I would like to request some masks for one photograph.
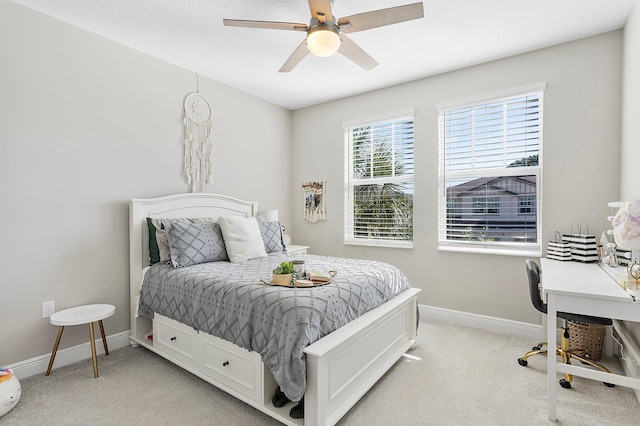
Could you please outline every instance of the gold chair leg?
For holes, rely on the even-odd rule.
[[[571,357],[576,359],[581,362],[581,363],[590,365],[603,371],[609,373],[612,371],[605,366],[589,359],[572,353]]]
[[[543,346],[547,346],[547,342],[541,342],[536,346],[535,346],[529,351],[520,358],[518,360],[519,365],[523,366],[527,366],[528,362],[527,359],[535,355],[541,354],[546,355],[548,350],[542,349]]]
[[[64,326],[59,326],[59,328],[56,339],[54,345],[50,360],[45,376],[49,376],[52,368],[57,351],[61,338],[64,328]]]
[[[561,328],[561,345],[560,350],[564,364],[571,364],[570,359],[571,355],[569,351],[569,337],[568,332],[565,328]],[[571,382],[573,377],[572,374],[564,373],[564,377],[566,382]]]
[[[109,349],[108,351],[107,341],[105,335],[104,328],[102,320],[99,320],[99,325],[101,333],[102,340],[104,349],[105,349],[105,354],[108,355],[109,355]]]
[[[523,355],[521,359],[524,361],[527,361],[529,357],[539,354],[546,354],[547,352],[547,350],[539,349],[541,350],[532,350]]]
[[[90,341],[91,345],[94,374],[94,378],[98,378],[99,374],[98,373],[98,369],[96,353],[95,342],[93,324],[92,322],[89,322]]]

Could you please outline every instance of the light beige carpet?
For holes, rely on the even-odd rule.
[[[528,368],[519,366],[516,360],[537,342],[423,319],[420,325],[418,345],[396,364],[338,424],[348,425],[546,425],[546,358],[542,356],[531,357]],[[17,406],[0,420],[1,426],[20,425],[261,425],[279,424],[267,416],[142,348],[122,348],[99,358],[100,378],[94,379],[90,360],[54,370],[50,377],[34,376],[22,380],[22,397]],[[640,406],[632,390],[622,387],[609,388],[598,382],[576,377],[571,390],[558,388],[558,425],[640,425]],[[612,370],[621,371],[617,359],[609,358],[604,361]]]

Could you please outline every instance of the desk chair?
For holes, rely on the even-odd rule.
[[[612,320],[610,319],[562,312],[558,312],[558,317],[563,319],[563,326],[561,330],[561,342],[560,346],[556,348],[556,355],[561,356],[564,363],[569,364],[572,358],[606,372],[611,373],[608,368],[585,357],[585,351],[580,349],[569,349],[569,341],[570,337],[567,328],[566,321],[573,321],[587,324],[606,325],[612,325]],[[530,294],[532,303],[537,310],[547,315],[547,305],[543,301],[540,292],[540,279],[541,271],[539,265],[527,258],[526,265]],[[527,366],[529,357],[539,354],[546,354],[548,351],[541,348],[548,344],[542,341],[530,351],[526,353],[523,357],[518,359],[518,363],[522,366]],[[562,387],[567,389],[571,388],[572,375],[564,373],[564,378],[559,381]],[[605,382],[604,384],[610,387],[616,386]],[[554,319],[547,319],[551,321]]]

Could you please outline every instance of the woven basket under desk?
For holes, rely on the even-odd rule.
[[[606,325],[588,324],[572,321],[567,321],[567,325],[570,338],[570,349],[575,350],[579,349],[585,351],[585,356],[594,361],[599,361],[602,357],[603,345],[606,328]]]

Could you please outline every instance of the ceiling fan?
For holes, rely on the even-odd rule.
[[[333,0],[308,0],[311,15],[310,24],[285,22],[223,19],[224,26],[230,26],[271,29],[301,31],[307,32],[307,37],[294,51],[278,72],[289,72],[310,52],[316,56],[325,57],[332,55],[337,51],[366,70],[370,70],[379,64],[376,61],[348,37],[344,34],[365,30],[420,18],[424,16],[423,6],[422,2],[361,13],[337,19],[332,15]]]

